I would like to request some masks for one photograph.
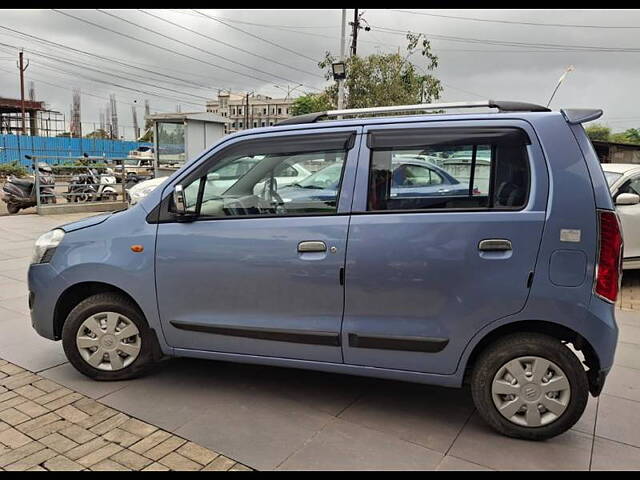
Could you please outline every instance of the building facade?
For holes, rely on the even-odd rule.
[[[272,126],[278,122],[290,117],[291,106],[294,100],[290,98],[282,99],[276,99],[259,94],[247,96],[225,92],[220,92],[217,99],[208,101],[206,107],[208,112],[214,113],[226,118],[225,133],[233,133],[237,131],[253,128]]]

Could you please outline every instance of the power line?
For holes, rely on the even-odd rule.
[[[190,97],[200,98],[208,101],[211,97],[206,97],[189,92],[186,92],[160,86],[146,82],[126,77],[90,67],[85,64],[79,64],[48,54],[43,53],[32,49],[26,49],[24,50],[36,55],[58,62],[70,65],[86,70],[92,71],[104,75],[108,75],[112,77],[118,78],[138,84],[146,85],[155,88],[163,89],[171,92]],[[0,45],[10,47],[12,46],[0,42]],[[77,75],[81,76],[83,75],[79,74]],[[172,98],[171,96],[166,98]]]
[[[317,64],[317,59],[314,59],[306,55],[283,46],[262,37],[261,37],[229,24],[217,18],[204,13],[197,10],[193,10],[198,13],[199,13],[203,16],[217,22],[222,24],[228,27],[265,42],[276,47],[284,50],[309,60]]]
[[[194,57],[188,55],[138,38],[109,28],[55,9],[53,11],[67,16],[102,29],[131,39],[175,54],[184,57],[218,68],[240,75],[250,77],[258,80],[262,82],[270,82],[270,81],[247,73],[241,72]],[[272,76],[287,81],[291,81],[290,79],[235,61],[185,42],[130,21],[103,10],[97,9],[98,12],[102,13],[134,26],[139,29],[145,30],[175,42],[229,62],[257,72]],[[318,90],[316,87],[306,86],[312,88]]]
[[[177,27],[215,42],[220,43],[228,47],[256,57],[276,64],[305,74],[322,78],[321,76],[278,61],[273,59],[271,59],[220,40],[197,31],[186,27],[148,12],[142,9],[138,9],[140,12]]]
[[[117,60],[94,53],[72,47],[41,38],[36,36],[15,30],[5,26],[0,25],[0,29],[8,30],[9,31],[16,35],[27,37],[38,43],[42,43],[46,45],[54,45],[59,48],[72,51],[92,57],[98,58],[122,65],[127,67],[136,69],[159,76],[169,78],[204,88],[215,88],[208,86],[202,85],[183,78],[176,77],[151,70],[146,69]]]
[[[539,43],[517,42],[512,41],[492,40],[463,37],[452,36],[429,33],[424,35],[428,38],[434,38],[465,43],[475,43],[519,47],[532,47],[546,49],[563,49],[569,51],[609,52],[640,53],[640,48],[624,47],[606,47],[578,45],[555,44]],[[409,30],[402,30],[379,26],[371,26],[382,32],[399,35],[406,35]]]
[[[618,26],[596,25],[571,24],[549,23],[542,23],[493,19],[483,19],[471,17],[458,16],[420,12],[410,11],[406,10],[390,9],[392,11],[416,15],[469,21],[495,23],[521,25],[548,27],[588,28],[591,29],[640,29],[640,26]]]

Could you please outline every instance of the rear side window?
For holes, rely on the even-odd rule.
[[[526,205],[529,193],[530,173],[526,146],[529,142],[525,133],[514,128],[491,129],[452,129],[423,129],[373,132],[370,136],[369,145],[371,152],[367,209],[371,211],[464,209],[521,209]]]

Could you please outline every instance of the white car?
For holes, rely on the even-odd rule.
[[[207,194],[221,194],[233,185],[242,176],[261,160],[257,157],[245,157],[225,166],[208,176]],[[275,178],[278,188],[298,182],[311,175],[311,172],[304,167],[298,162],[282,167]],[[167,177],[158,177],[152,179],[140,182],[127,190],[128,195],[127,198],[130,205],[134,205],[165,181]],[[264,181],[255,186],[254,191],[259,192],[264,186]]]
[[[616,210],[622,224],[624,248],[623,269],[640,269],[640,164],[630,164],[604,163],[602,167],[616,206]]]

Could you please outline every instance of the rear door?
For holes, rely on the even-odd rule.
[[[481,129],[474,123],[456,121],[367,127],[361,146],[353,208],[349,231],[346,266],[345,307],[342,335],[345,363],[442,374],[455,372],[461,352],[474,334],[486,324],[521,310],[526,303],[544,223],[548,183],[545,163],[533,132],[525,122],[484,122]],[[458,165],[449,173],[466,185],[466,191],[449,194],[414,189],[414,195],[396,196],[393,186],[393,165],[397,157],[406,153],[430,158],[438,168],[447,169],[447,159],[455,155],[472,158],[467,171],[461,173]],[[490,152],[490,176],[488,188],[483,173],[477,176],[476,165],[480,152]]]

